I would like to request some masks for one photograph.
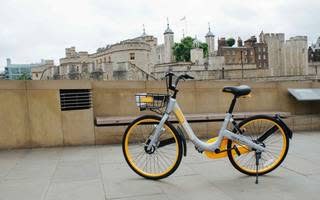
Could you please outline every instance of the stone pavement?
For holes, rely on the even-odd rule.
[[[152,181],[141,178],[132,172],[125,162],[122,155],[121,146],[98,146],[55,148],[3,151],[0,152],[0,200],[99,200],[108,199],[141,200],[150,199],[154,200],[171,199],[217,199],[222,200],[237,199],[242,200],[255,199],[320,199],[320,132],[314,133],[296,133],[293,138],[287,158],[281,167],[268,175],[261,177],[259,185],[254,184],[254,178],[243,175],[234,169],[227,159],[217,160],[210,160],[195,151],[190,143],[188,150],[188,157],[184,157],[178,170],[170,177],[160,181]]]

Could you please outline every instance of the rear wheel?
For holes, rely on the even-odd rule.
[[[288,151],[289,145],[289,140],[288,136],[285,131],[284,127],[280,124],[274,118],[267,116],[262,115],[258,115],[246,119],[239,124],[239,126],[242,131],[244,136],[258,144],[265,147],[265,151],[261,153],[261,158],[259,164],[258,171],[258,175],[266,174],[272,171],[278,167],[282,163],[286,156]],[[249,148],[244,145],[242,145],[232,140],[228,140],[228,156],[230,161],[235,168],[241,172],[248,175],[256,175],[256,158],[255,151],[250,150],[245,153],[240,154],[234,149],[241,148]]]
[[[147,147],[154,131],[161,119],[159,116],[147,115],[134,120],[127,128],[123,137],[122,146],[124,156],[131,169],[141,176],[150,179],[159,179],[164,178],[172,174],[176,170],[180,163],[182,158],[182,144],[179,135],[173,125],[168,121],[165,123],[157,145],[149,149]]]

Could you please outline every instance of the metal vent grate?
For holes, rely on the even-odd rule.
[[[62,111],[73,110],[77,110],[88,109],[92,107],[91,95],[91,91],[88,89],[62,89],[64,90],[60,90],[60,97],[61,109]]]

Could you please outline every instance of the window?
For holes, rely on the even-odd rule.
[[[261,60],[261,55],[258,55],[258,60]]]
[[[135,53],[130,53],[130,60],[135,60]]]
[[[266,55],[263,55],[263,59],[265,60],[266,59]]]
[[[253,51],[251,49],[250,54],[251,55],[253,55]]]
[[[247,51],[244,51],[244,55],[247,55]]]
[[[265,50],[267,49],[263,48],[263,52],[265,52]]]
[[[104,63],[106,63],[106,57],[104,57]]]
[[[259,53],[261,50],[259,46],[258,51]]]
[[[38,78],[38,73],[36,73],[36,78]]]
[[[111,56],[108,57],[108,61],[110,64],[111,60]]]

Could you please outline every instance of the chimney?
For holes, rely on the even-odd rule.
[[[9,58],[7,58],[7,66],[11,65],[11,59]]]

